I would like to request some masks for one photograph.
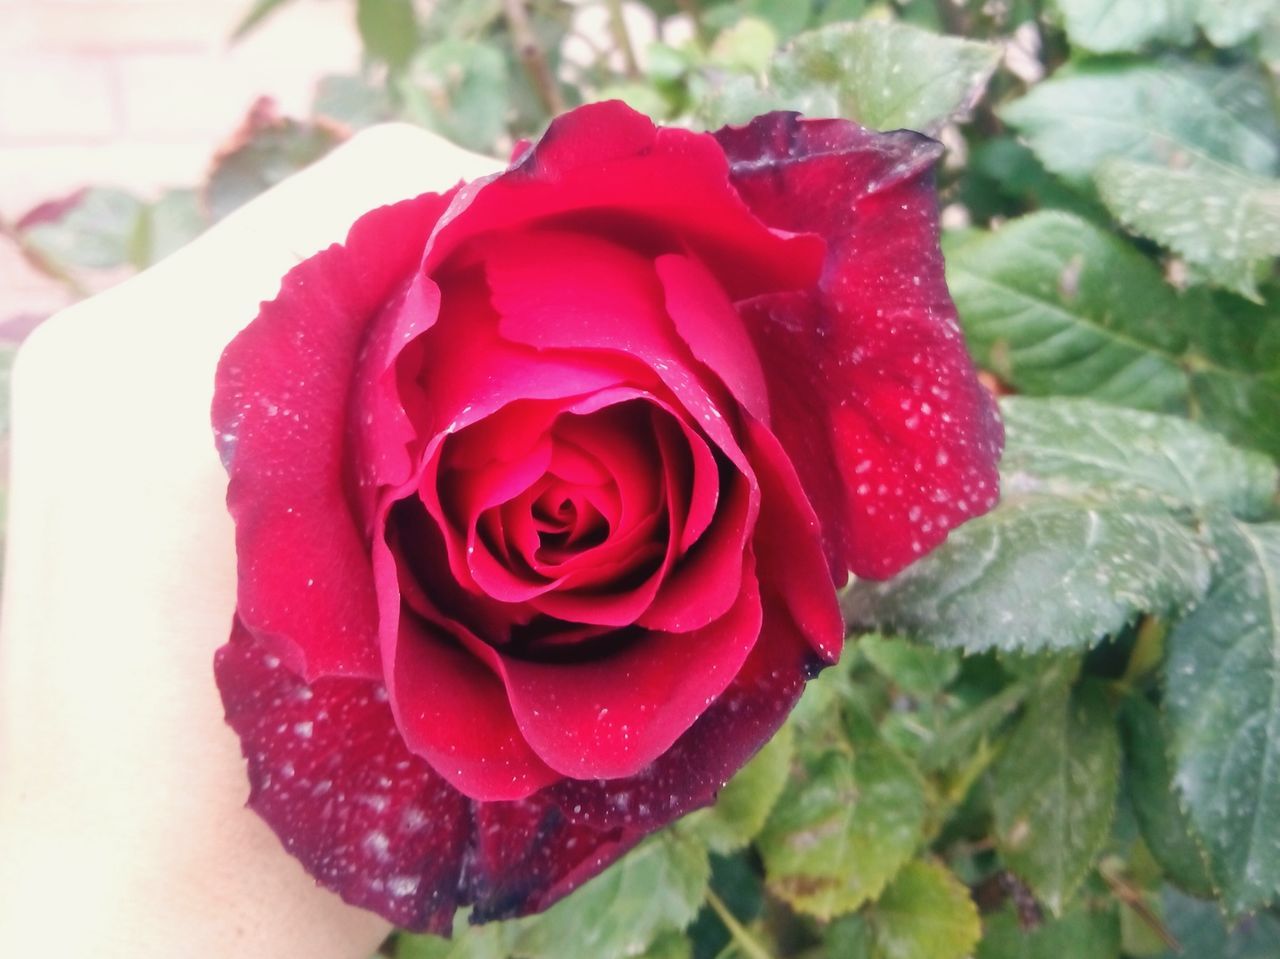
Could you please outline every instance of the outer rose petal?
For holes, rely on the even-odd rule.
[[[473,904],[473,918],[482,921],[543,910],[612,863],[657,826],[648,818],[629,823],[599,823],[580,803],[577,814],[556,788],[516,802],[472,802],[452,788],[402,743],[381,685],[364,679],[323,678],[309,686],[237,621],[230,642],[217,653],[215,668],[229,723],[238,735],[249,765],[250,805],[277,834],[287,850],[322,884],[355,905],[374,910],[403,928],[449,935],[456,907]],[[677,792],[692,780],[676,778],[660,824],[709,801],[711,793],[699,788],[695,800]],[[590,804],[616,811],[627,805],[618,791],[604,793],[600,784],[579,783],[598,794]],[[756,716],[748,709],[742,716],[750,727]]]
[[[994,401],[978,383],[945,285],[931,172],[942,147],[908,130],[879,135],[842,120],[800,120],[795,114],[775,113],[715,134],[730,158],[733,182],[756,214],[776,229],[815,232],[828,241],[828,257],[817,292],[763,297],[747,305],[746,312],[771,388],[773,430],[789,453],[824,524],[833,571],[840,582],[847,567],[860,577],[888,577],[936,545],[958,524],[991,508],[998,497],[997,463],[1004,440]]]
[[[312,678],[323,675],[379,676],[376,608],[367,542],[352,513],[344,483],[345,436],[348,394],[369,324],[411,274],[433,225],[449,198],[429,194],[368,213],[353,226],[344,245],[335,245],[298,265],[285,276],[278,298],[262,305],[259,316],[228,346],[218,367],[213,413],[214,428],[229,475],[228,504],[235,521],[239,578],[237,615],[295,669]]]
[[[406,749],[395,727],[382,685],[365,679],[323,678],[308,686],[237,621],[230,642],[219,650],[214,665],[228,720],[238,735],[249,764],[250,806],[271,826],[286,847],[319,882],[339,893],[346,901],[376,911],[402,927],[448,932],[459,900],[458,885],[472,831],[470,804],[423,761]]]
[[[402,609],[396,642],[383,652],[392,663],[388,688],[398,725],[411,751],[427,759],[447,782],[470,797],[487,801],[523,798],[562,777],[537,757],[517,728],[503,685],[487,666],[438,628]]]
[[[677,128],[656,128],[652,121],[616,100],[583,106],[553,120],[539,141],[518,157],[510,170],[464,186],[433,234],[423,266],[429,274],[472,237],[548,219],[596,225],[630,237],[638,230],[664,229],[702,257],[736,297],[810,286],[821,262],[822,244],[811,236],[788,237],[767,229],[753,216],[729,184],[725,155],[711,136]]]

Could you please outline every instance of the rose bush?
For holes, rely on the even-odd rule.
[[[229,480],[239,563],[237,623],[215,666],[227,713],[248,757],[252,806],[320,882],[404,927],[445,931],[462,903],[480,920],[544,909],[657,828],[713,799],[717,790],[779,727],[809,677],[838,657],[843,634],[835,590],[848,576],[887,577],[938,544],[952,527],[995,503],[1002,428],[966,354],[943,278],[931,176],[939,144],[911,132],[876,134],[851,123],[772,114],[714,135],[662,128],[615,102],[567,113],[499,175],[369,212],[345,240],[298,265],[222,357],[212,417]]]

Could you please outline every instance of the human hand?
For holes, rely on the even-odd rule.
[[[376,206],[491,172],[501,165],[419,130],[392,126],[364,132],[329,157],[248,205],[157,267],[46,322],[23,347],[14,372],[11,503],[0,637],[0,955],[36,954],[56,940],[59,954],[142,959],[195,949],[202,956],[358,957],[373,951],[388,927],[317,888],[258,818],[243,808],[247,788],[236,738],[224,725],[211,669],[213,653],[226,639],[236,601],[233,529],[223,505],[225,479],[208,423],[215,365],[224,346],[275,292],[286,269],[343,235],[355,217]]]

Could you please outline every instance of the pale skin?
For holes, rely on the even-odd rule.
[[[318,164],[257,199],[159,266],[46,322],[21,350],[14,372],[11,492],[0,639],[0,956],[67,955],[137,959],[179,956],[363,959],[390,931],[383,921],[318,888],[245,804],[248,788],[237,739],[224,724],[212,673],[212,654],[227,638],[235,601],[234,531],[223,504],[226,478],[214,449],[209,420],[215,365],[225,344],[275,292],[286,269],[344,235],[352,220],[373,207],[492,172],[501,165],[419,130],[392,125],[363,133]]]

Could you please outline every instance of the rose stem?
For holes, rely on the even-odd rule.
[[[524,0],[504,0],[504,11],[521,61],[535,88],[544,107],[554,116],[565,111],[566,105],[544,52],[531,25]]]
[[[622,0],[606,0],[609,16],[610,25],[615,41],[624,59],[626,76],[631,79],[638,79],[641,75],[636,56],[627,27],[623,10]]]
[[[713,890],[707,889],[707,902],[729,931],[732,938],[742,952],[751,959],[772,959],[768,952],[761,946],[741,924],[717,894]]]

